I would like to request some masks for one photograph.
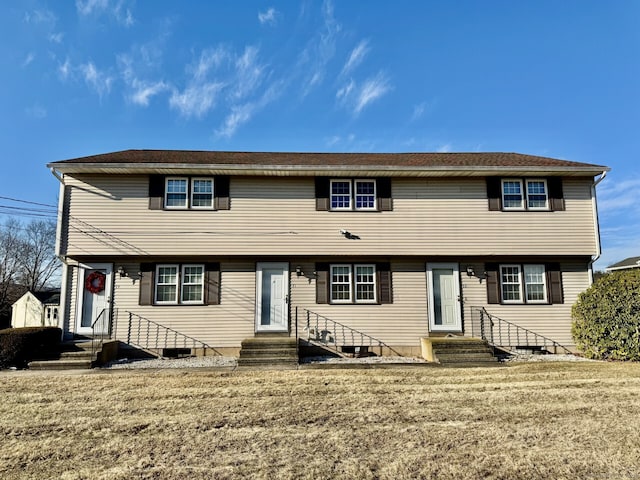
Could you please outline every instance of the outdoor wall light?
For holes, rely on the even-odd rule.
[[[127,275],[127,273],[123,266],[122,265],[118,267],[117,272],[119,274],[120,278],[126,277]]]
[[[475,274],[473,266],[469,265],[466,268],[466,272],[469,277],[471,277],[475,276]]]
[[[295,271],[297,276],[299,277],[303,275],[303,272],[301,266],[297,265]]]

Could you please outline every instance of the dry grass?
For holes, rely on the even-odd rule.
[[[123,371],[74,374],[0,373],[0,478],[68,479],[193,478],[427,478],[566,479],[640,478],[640,364],[584,363],[543,363],[488,369],[400,369],[382,370],[239,372],[226,373],[199,371]]]

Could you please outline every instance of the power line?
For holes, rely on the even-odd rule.
[[[0,199],[9,200],[11,201],[23,203],[36,205],[49,207],[53,208],[57,208],[57,206],[55,205],[41,203],[24,200],[20,199],[12,198],[13,197],[0,196]]]

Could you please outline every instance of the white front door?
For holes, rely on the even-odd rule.
[[[257,264],[256,273],[256,309],[255,328],[256,332],[288,332],[288,319],[289,315],[288,306],[289,276],[289,264],[284,262],[275,263],[269,262],[262,262]]]
[[[427,278],[429,294],[429,321],[430,331],[462,332],[462,328],[460,302],[459,268],[457,263],[427,263]]]
[[[78,273],[76,328],[75,332],[82,335],[99,334],[108,334],[109,324],[113,268],[112,264],[87,264],[80,266]]]

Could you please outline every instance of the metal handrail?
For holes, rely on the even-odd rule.
[[[97,352],[101,351],[104,341],[105,337],[110,336],[111,324],[110,319],[105,313],[109,311],[107,308],[103,308],[98,315],[95,320],[90,327],[92,332],[91,337],[92,337],[91,344],[91,356],[92,362],[97,360],[97,358],[94,358]],[[100,323],[102,327],[100,329],[98,334],[96,334],[96,326]],[[109,321],[107,325],[103,325],[105,320]],[[99,340],[96,343],[96,338]]]
[[[471,332],[474,336],[478,334],[484,340],[493,346],[509,350],[513,350],[514,347],[531,346],[541,347],[548,351],[548,346],[552,347],[555,353],[560,349],[567,353],[572,354],[569,349],[552,339],[491,314],[487,312],[484,307],[477,307],[471,306],[470,309],[472,314],[471,325]],[[475,315],[479,315],[478,322],[477,328],[474,319]],[[479,333],[475,330],[479,327]]]
[[[215,349],[206,343],[197,339],[135,313],[127,310],[121,310],[128,316],[128,320],[126,338],[126,343],[143,349],[161,358],[163,357],[161,350],[168,348],[187,348],[192,349],[201,348],[205,356],[207,349],[215,352]]]
[[[382,353],[382,348],[385,347],[400,357],[402,355],[385,343],[378,339],[372,336],[312,311],[305,308],[301,308],[305,315],[306,321],[303,331],[307,331],[306,340],[307,342],[329,348],[335,352],[342,356],[343,354],[341,347],[348,346],[358,347],[363,346],[380,348],[380,353]],[[296,308],[296,335],[298,328],[298,308]]]

